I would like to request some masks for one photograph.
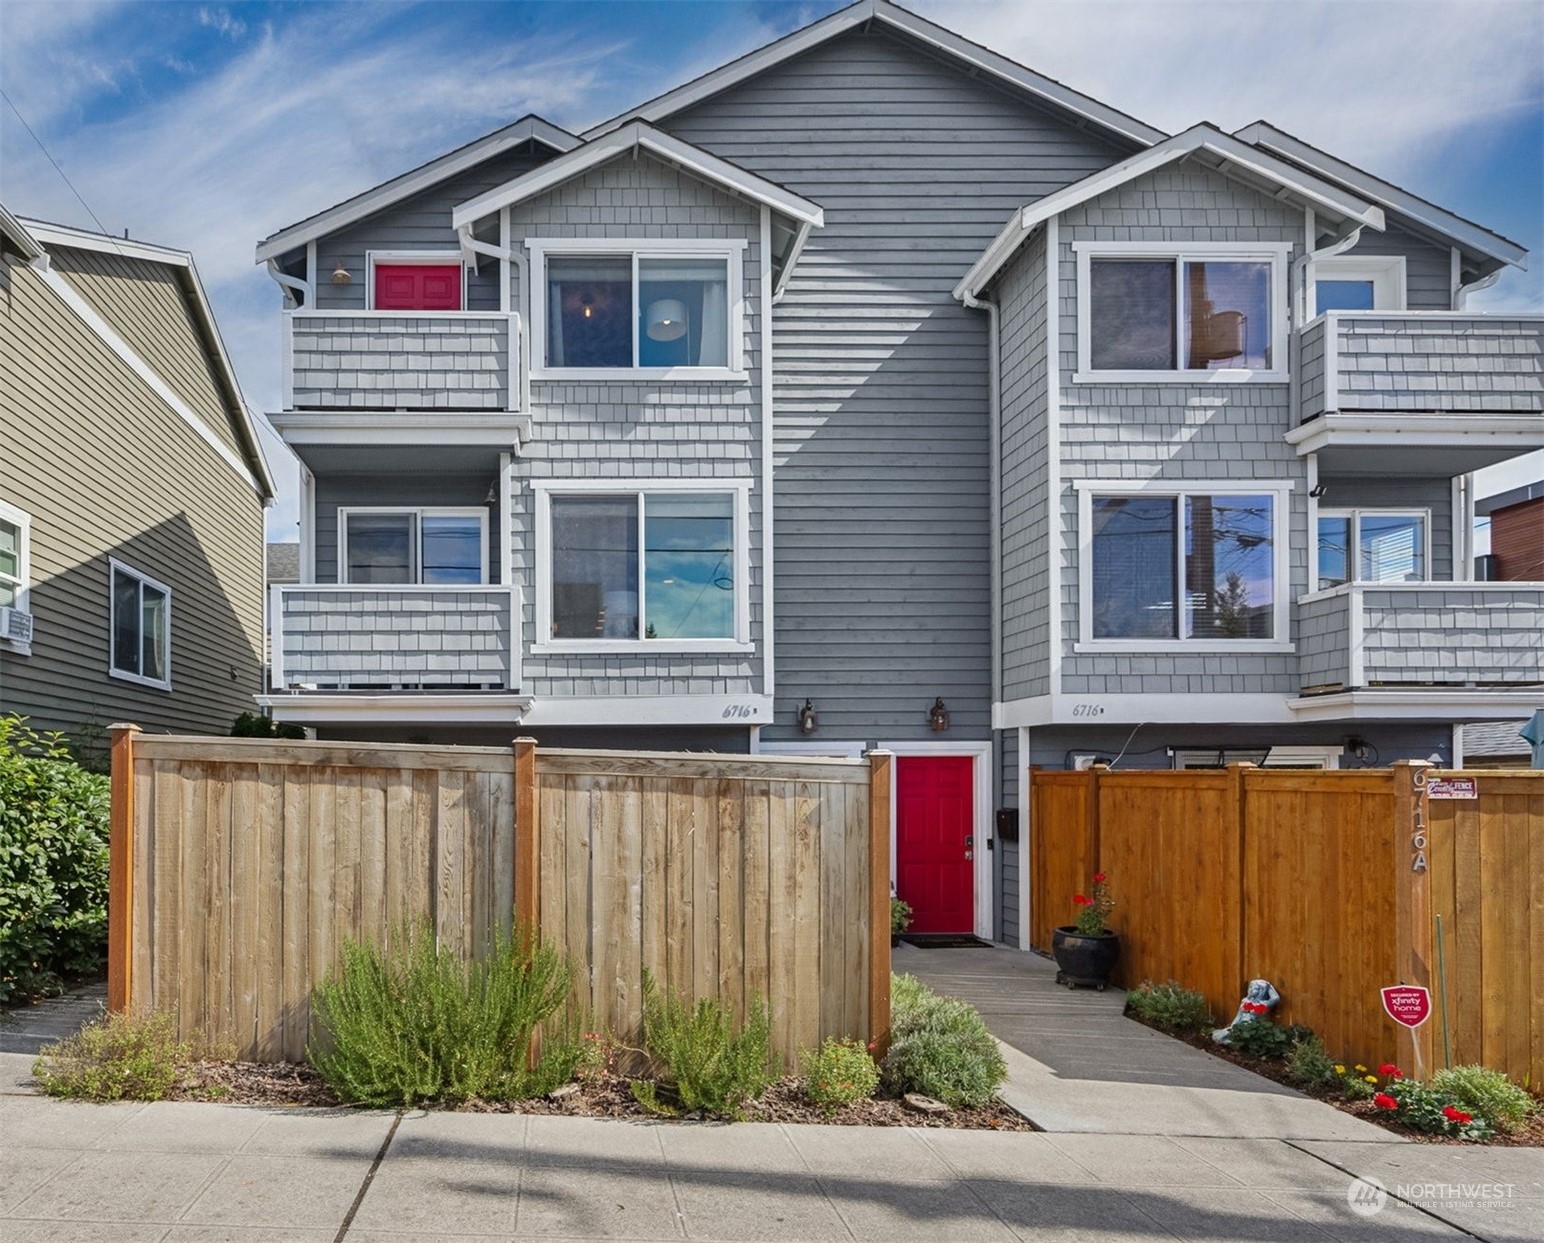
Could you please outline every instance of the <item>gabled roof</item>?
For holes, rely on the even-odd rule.
[[[1301,200],[1328,217],[1381,231],[1386,225],[1381,208],[1243,142],[1204,122],[1018,210],[954,290],[956,299],[976,296],[995,276],[1039,225],[1067,210],[1159,168],[1186,158],[1199,158],[1220,171]]]
[[[656,122],[858,27],[882,26],[928,46],[968,70],[1004,86],[1028,94],[1099,129],[1131,142],[1147,145],[1164,139],[1165,133],[884,0],[860,1],[583,132],[584,139],[597,138],[633,120]]]
[[[764,205],[801,224],[819,228],[823,223],[823,208],[807,199],[681,139],[668,135],[643,122],[634,121],[588,142],[455,208],[452,225],[459,230],[509,205],[529,199],[622,154],[640,148],[705,180]]]
[[[519,120],[306,219],[280,230],[257,244],[256,263],[275,259],[325,234],[340,229],[524,143],[534,141],[562,154],[579,145],[578,137],[538,117],[529,115]]]
[[[1492,261],[1492,270],[1506,264],[1525,268],[1527,252],[1523,246],[1322,151],[1262,120],[1234,132],[1236,138],[1277,154],[1314,173],[1338,183],[1383,206],[1400,218],[1428,231],[1436,233],[1479,258]]]
[[[195,264],[190,252],[40,221],[28,219],[19,222],[38,244],[115,255],[165,265],[177,272],[182,291],[214,353],[214,368],[226,395],[236,434],[249,460],[243,464],[205,423],[201,415],[174,394],[163,379],[157,387],[164,399],[226,459],[250,475],[263,499],[272,499],[277,493],[257,432]],[[93,313],[92,328],[105,338],[116,335],[104,319]],[[107,340],[117,351],[133,350],[120,338]],[[147,361],[134,354],[145,369],[160,378]]]

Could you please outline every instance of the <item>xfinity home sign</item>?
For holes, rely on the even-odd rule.
[[[1417,1028],[1429,1019],[1431,1011],[1431,1003],[1429,991],[1425,987],[1401,985],[1382,989],[1381,994],[1383,1006],[1387,1014],[1396,1022],[1408,1028]]]

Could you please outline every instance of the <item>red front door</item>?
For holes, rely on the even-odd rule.
[[[375,269],[375,310],[461,310],[461,267],[454,264],[376,264]]]
[[[910,933],[974,933],[973,793],[974,763],[971,757],[902,757],[896,759],[897,894],[914,908]]]

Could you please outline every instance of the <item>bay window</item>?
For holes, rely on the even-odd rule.
[[[1269,244],[1259,248],[1197,243],[1179,250],[1136,243],[1078,242],[1079,371],[1077,380],[1252,378],[1281,379],[1285,369],[1285,301],[1283,273],[1289,246]]]
[[[487,581],[487,511],[482,509],[430,509],[340,508],[338,512],[340,582],[358,584],[413,584],[434,585],[481,584]]]
[[[557,376],[629,370],[720,378],[738,371],[737,331],[741,257],[739,243],[683,241],[651,243],[552,242],[529,243],[537,262],[539,297],[533,301],[533,326],[540,353],[539,370]]]
[[[1212,645],[1223,651],[1233,644],[1281,645],[1286,643],[1284,537],[1286,498],[1280,488],[1203,485],[1174,491],[1078,484],[1083,504],[1082,598],[1082,642],[1148,648]]]
[[[614,482],[583,487],[558,483],[538,485],[538,539],[545,551],[540,563],[538,591],[538,630],[550,647],[589,650],[609,644],[673,647],[689,650],[743,643],[747,600],[745,540],[746,488],[732,483],[684,486],[678,481],[641,484]]]

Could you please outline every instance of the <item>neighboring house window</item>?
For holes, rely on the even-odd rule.
[[[1317,770],[1334,770],[1340,767],[1342,748],[1337,746],[1314,746],[1290,745],[1259,748],[1180,748],[1172,753],[1173,768],[1178,769],[1223,769],[1234,763],[1247,762],[1260,767]]]
[[[367,259],[369,274],[370,310],[459,311],[464,307],[464,270],[458,253],[391,253],[371,252]]]
[[[1350,581],[1383,582],[1425,581],[1428,571],[1428,546],[1429,514],[1424,511],[1405,512],[1360,510],[1332,511],[1320,510],[1318,520],[1318,585],[1321,591]]]
[[[1083,499],[1082,642],[1143,649],[1217,644],[1224,651],[1237,644],[1286,644],[1284,543],[1285,495],[1281,488],[1199,485],[1192,489],[1169,491],[1078,484]]]
[[[743,643],[746,612],[746,489],[731,483],[682,488],[677,480],[636,485],[615,482],[578,490],[567,484],[538,485],[538,533],[543,546],[538,623],[550,646],[654,645],[685,650]]]
[[[163,689],[170,690],[171,588],[114,559],[110,560],[110,675]]]
[[[30,515],[0,501],[0,608],[26,613],[29,609],[30,556]],[[30,628],[22,629],[25,618],[17,618],[9,623],[20,637],[14,638],[6,632],[0,645],[14,654],[30,655]]]
[[[1260,378],[1280,380],[1285,372],[1284,268],[1289,246],[1266,245],[1260,248],[1197,244],[1177,251],[1141,243],[1074,243],[1079,272],[1079,380]]]
[[[740,295],[740,250],[720,242],[688,249],[683,242],[652,245],[606,243],[606,249],[572,250],[574,243],[530,243],[544,294],[533,307],[543,369],[554,374],[640,370],[652,373],[680,372],[720,376],[736,372],[740,365],[735,347]]]
[[[486,582],[487,550],[487,512],[483,509],[430,509],[340,508],[338,512],[341,582],[359,584],[475,585]]]
[[[1314,316],[1333,310],[1403,310],[1405,306],[1405,261],[1403,256],[1332,258],[1314,262],[1313,269]]]

